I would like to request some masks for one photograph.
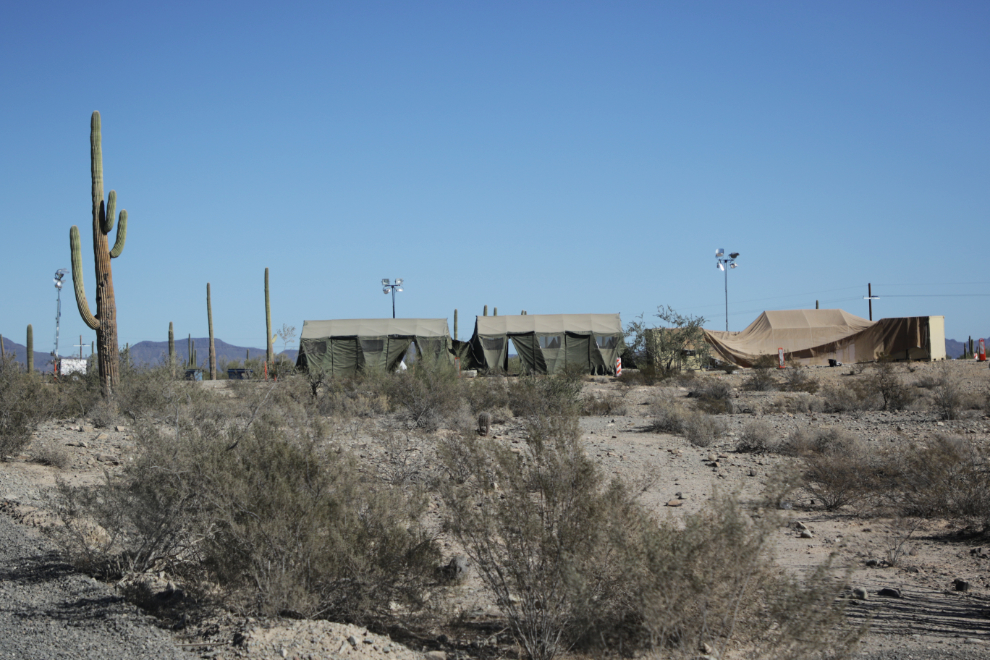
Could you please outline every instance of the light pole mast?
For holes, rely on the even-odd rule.
[[[729,330],[728,319],[728,307],[727,278],[728,270],[736,268],[737,264],[734,262],[740,253],[736,252],[729,254],[726,258],[724,248],[718,248],[716,251],[717,268],[723,271],[725,276],[724,280],[725,296],[726,332]]]
[[[402,278],[397,278],[392,282],[387,278],[383,278],[382,281],[383,291],[386,295],[390,293],[392,294],[392,305],[393,319],[396,317],[395,312],[395,293],[404,291],[401,287],[403,280]]]

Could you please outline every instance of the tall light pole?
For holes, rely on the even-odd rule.
[[[61,308],[60,297],[63,284],[63,279],[69,270],[63,268],[56,271],[54,278],[54,284],[57,290],[57,309],[56,322],[55,347],[52,353],[53,357],[57,358],[58,351],[59,335]]]
[[[392,293],[392,302],[393,320],[395,317],[395,293],[404,291],[401,287],[403,280],[402,278],[397,278],[392,282],[387,278],[382,278],[383,293],[387,294]]]
[[[740,253],[736,252],[729,254],[726,258],[724,248],[718,248],[716,254],[717,268],[723,271],[725,275],[725,298],[726,320],[726,333],[729,330],[728,317],[727,275],[729,269],[733,269],[737,267],[735,261]]]

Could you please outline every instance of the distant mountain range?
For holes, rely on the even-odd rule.
[[[136,365],[152,365],[164,362],[168,354],[168,341],[158,342],[144,341],[130,346],[131,361]],[[222,360],[227,362],[242,361],[247,357],[254,359],[264,358],[266,349],[231,345],[219,339],[215,339],[214,343],[218,362]],[[8,354],[13,353],[17,362],[26,365],[26,347],[5,337],[3,337],[3,349]],[[207,366],[209,353],[209,337],[192,339],[197,358],[200,366]],[[34,351],[34,367],[38,372],[52,372],[51,354]],[[185,364],[188,359],[187,339],[177,339],[175,343],[178,363]],[[295,363],[298,351],[294,349],[275,353],[284,355]],[[66,354],[61,357],[71,357]]]
[[[143,341],[130,347],[131,358],[135,365],[148,365],[159,364],[166,359],[168,351],[168,341],[159,342]],[[218,361],[222,359],[227,362],[242,361],[248,356],[253,359],[264,358],[265,349],[232,345],[215,338],[215,347]],[[4,351],[8,354],[13,353],[17,361],[22,364],[26,363],[26,347],[3,336]],[[209,351],[209,338],[193,338],[197,359],[201,366],[207,364]],[[52,372],[51,356],[47,353],[34,351],[34,367],[38,372]],[[967,347],[966,342],[946,338],[946,355],[951,358],[959,358]],[[175,343],[178,363],[185,364],[188,359],[187,339],[177,339]],[[294,362],[297,358],[298,350],[293,349],[280,352]],[[990,338],[984,340],[990,349]],[[979,341],[974,338],[974,343]]]

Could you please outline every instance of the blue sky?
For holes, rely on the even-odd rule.
[[[0,22],[0,190],[6,202],[0,211],[0,333],[22,343],[26,324],[34,324],[36,350],[51,350],[56,299],[51,273],[69,265],[69,227],[81,226],[87,289],[95,311],[89,180],[89,117],[94,109],[102,114],[105,182],[130,214],[126,250],[113,264],[120,343],[166,339],[169,320],[180,337],[206,335],[205,286],[212,282],[215,335],[229,342],[260,347],[264,342],[263,272],[270,267],[273,324],[301,327],[303,319],[383,317],[392,313],[379,281],[386,276],[407,281],[397,300],[399,316],[450,317],[459,308],[462,339],[485,304],[507,313],[620,312],[626,321],[664,305],[708,318],[709,328],[725,328],[723,279],[713,260],[717,246],[742,253],[729,278],[729,329],[740,330],[764,309],[838,307],[866,317],[866,285],[873,282],[875,317],[943,314],[950,338],[989,335],[985,235],[990,206],[990,3],[981,2],[544,2],[98,3],[11,3]],[[79,319],[70,286],[63,297],[62,349],[95,336]]]

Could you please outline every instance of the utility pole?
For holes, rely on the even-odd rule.
[[[873,296],[872,294],[871,283],[868,283],[868,295],[865,299],[869,300],[869,320],[872,321],[872,301],[879,298],[879,296]]]

